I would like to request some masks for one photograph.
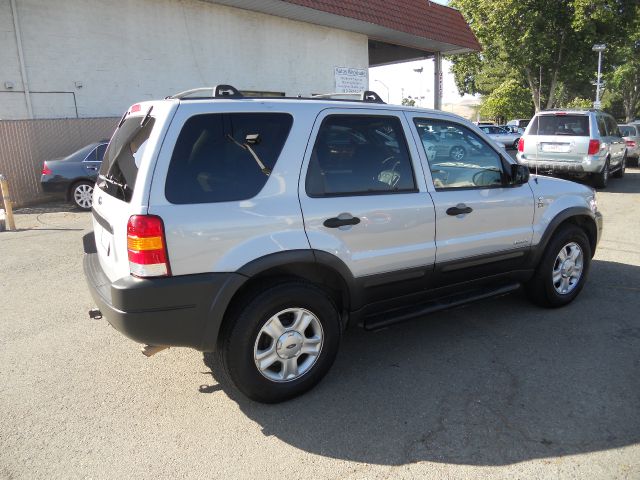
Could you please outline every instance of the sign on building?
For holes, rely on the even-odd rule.
[[[359,93],[368,89],[368,71],[365,69],[359,69],[344,67],[335,67],[335,93]]]

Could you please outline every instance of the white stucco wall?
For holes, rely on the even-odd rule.
[[[368,45],[366,36],[195,0],[16,0],[20,24],[29,89],[35,92],[75,92],[79,117],[102,116],[119,116],[128,106],[137,101],[162,97],[191,88],[226,83],[243,90],[280,91],[292,95],[334,91],[334,66],[368,68]],[[23,95],[6,92],[4,81],[13,81],[19,91],[22,86],[9,0],[0,0],[0,41],[4,48],[0,49],[0,118],[27,118]],[[32,97],[34,116],[40,118],[75,116],[72,94],[34,93]]]

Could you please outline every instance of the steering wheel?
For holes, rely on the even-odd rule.
[[[476,186],[489,186],[499,184],[501,181],[501,176],[499,170],[489,169],[485,169],[475,173],[472,178],[472,183]]]

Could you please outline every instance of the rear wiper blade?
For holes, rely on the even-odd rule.
[[[130,188],[127,184],[123,184],[117,181],[110,177],[100,174],[98,178],[118,187],[123,188],[121,189],[126,190],[130,189]]]

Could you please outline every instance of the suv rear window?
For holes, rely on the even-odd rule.
[[[628,137],[637,136],[638,134],[636,131],[636,127],[630,126],[619,126],[622,136]]]
[[[106,193],[127,202],[130,201],[134,188],[140,161],[155,122],[154,118],[149,116],[143,117],[128,117],[116,131],[105,152],[99,174],[98,186]]]
[[[589,117],[586,115],[541,115],[535,117],[529,130],[528,135],[555,135],[578,136],[589,136]]]
[[[168,171],[165,187],[165,194],[168,201],[175,204],[211,203],[244,200],[254,197],[264,186],[275,164],[286,141],[293,122],[291,115],[283,113],[227,113],[196,115],[187,120],[180,133],[173,152]]]

